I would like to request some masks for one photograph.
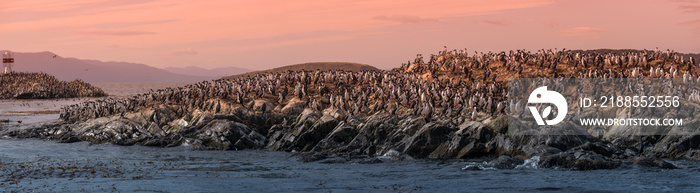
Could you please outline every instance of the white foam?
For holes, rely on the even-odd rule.
[[[487,162],[480,163],[474,162],[469,162],[461,169],[464,170],[468,170],[469,167],[475,166],[479,168],[481,170],[495,170],[497,169],[493,167],[489,167]]]
[[[540,156],[534,156],[529,159],[525,160],[523,164],[516,166],[515,169],[538,169],[538,165],[537,165],[539,161]]]

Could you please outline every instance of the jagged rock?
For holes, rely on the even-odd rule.
[[[194,147],[200,149],[209,149],[224,150],[235,149],[239,150],[244,149],[251,149],[262,148],[265,143],[265,137],[243,124],[231,121],[223,120],[213,120],[195,133],[192,137],[203,142],[201,147]]]
[[[252,131],[247,135],[237,141],[234,145],[235,146],[237,150],[244,149],[258,149],[263,147],[265,143],[265,136],[255,131]]]
[[[268,141],[266,147],[266,149],[273,150],[282,150],[287,147],[289,146],[289,144],[293,143],[296,137],[290,130],[292,129],[282,124],[276,124],[278,125],[273,125],[268,132]]]
[[[553,126],[543,126],[536,129],[532,129],[521,125],[516,127],[515,131],[510,129],[506,135],[511,135],[507,137],[499,135],[493,143],[488,144],[489,146],[498,150],[497,153],[503,155],[518,155],[533,156],[551,153],[554,151],[550,148],[555,148],[561,151],[565,151],[592,141],[598,141],[600,140],[592,136],[578,126],[573,125],[569,123],[560,123],[559,125]]]
[[[692,120],[681,126],[676,126],[666,130],[660,129],[653,129],[656,135],[652,135],[642,132],[643,128],[637,126],[615,127],[606,136],[613,144],[621,148],[631,150],[625,155],[634,156],[641,152],[647,152],[657,157],[661,158],[680,159],[682,158],[698,160],[698,157],[692,154],[693,150],[700,149],[700,133],[697,129],[700,125],[700,121]]]
[[[50,122],[40,123],[28,124],[17,127],[8,127],[0,126],[0,130],[2,133],[0,136],[5,136],[19,138],[43,138],[52,137],[51,135],[57,134],[60,135],[64,135],[64,129],[58,129],[63,127],[63,122],[59,121],[48,121]]]
[[[442,125],[433,123],[429,123],[425,125],[410,138],[405,141],[406,146],[403,152],[414,157],[421,158],[427,157],[429,155],[434,151],[442,144],[450,140],[450,136],[448,135],[457,129]],[[442,153],[436,153],[435,157],[440,157]],[[439,151],[445,152],[445,150],[441,150]]]
[[[591,151],[569,151],[551,155],[540,156],[539,164],[538,162],[539,167],[550,168],[555,167],[564,168],[572,170],[586,170],[609,169],[613,169],[619,167],[622,163],[617,160],[611,160]]]
[[[102,127],[105,130],[101,131],[109,136],[106,137],[114,139],[111,141],[105,139],[103,143],[109,142],[120,145],[132,145],[154,136],[149,132],[144,129],[140,124],[124,119],[118,119],[108,123]]]
[[[424,118],[416,117],[418,118],[411,118],[405,119],[399,122],[401,130],[401,132],[407,135],[411,136],[413,135],[425,125],[426,123]]]
[[[329,139],[336,143],[344,144],[348,143],[358,134],[358,130],[354,127],[343,123],[342,121],[328,136],[327,134],[327,139]]]
[[[359,127],[359,133],[351,140],[347,146],[341,149],[348,151],[349,154],[360,155],[366,155],[371,156],[376,155],[380,155],[389,151],[388,147],[384,150],[379,150],[376,145],[382,144],[390,146],[403,140],[405,135],[398,131],[392,123],[393,119],[382,119],[382,115],[378,113],[367,118],[366,122],[356,126]],[[395,148],[399,150],[403,148]]]
[[[344,120],[346,117],[345,113],[341,110],[337,108],[326,108],[328,109],[324,109],[322,114],[324,115],[322,116],[329,116],[337,120]]]
[[[658,157],[662,158],[679,159],[683,158],[694,159],[698,159],[692,155],[692,150],[696,150],[700,149],[700,131],[692,128],[699,128],[697,127],[685,126],[683,127],[675,127],[669,131],[669,133],[658,141],[653,147],[654,154]]]
[[[111,143],[121,145],[134,145],[146,139],[152,138],[153,134],[137,122],[126,119],[104,118],[98,118],[81,124],[75,125],[77,127],[71,128],[76,134],[79,139],[83,141],[87,141],[94,144]]]
[[[334,130],[338,124],[338,120],[328,114],[324,115],[317,111],[307,108],[299,115],[294,123],[289,126],[283,124],[273,125],[268,132],[270,140],[267,145],[268,149],[279,150],[297,150],[308,151],[312,148]]]
[[[327,136],[338,124],[338,120],[328,115],[324,115],[319,119],[310,127],[306,127],[306,125],[302,125],[302,127],[294,129],[296,137],[292,146],[299,149],[304,151],[308,151],[312,149],[319,142]]]
[[[497,169],[514,169],[515,167],[524,163],[524,160],[517,158],[513,158],[509,156],[501,156],[496,159],[489,162],[488,165]]]
[[[618,168],[622,163],[617,159],[624,158],[624,152],[613,144],[600,142],[587,142],[579,146],[572,148],[565,152],[555,154],[543,155],[540,159],[540,166],[545,167],[560,167],[575,170],[585,170],[608,169]]]
[[[287,104],[281,109],[281,113],[284,115],[297,115],[304,111],[304,108],[306,104],[306,102],[298,99],[299,98],[294,98],[287,102]]]
[[[465,122],[459,126],[457,131],[450,133],[451,139],[442,143],[427,157],[433,159],[460,158],[467,158],[478,157],[486,155],[487,153],[486,143],[490,142],[495,135],[492,129],[479,122]]]
[[[478,157],[486,155],[486,146],[485,144],[489,142],[495,137],[494,130],[476,122],[472,122],[470,123],[466,123],[459,126],[459,130],[456,132],[452,141],[451,146],[456,147],[454,149],[459,151],[456,157],[459,158],[463,158]],[[466,146],[462,146],[465,142],[469,142]]]
[[[139,144],[146,146],[167,147],[172,147],[177,146],[182,144],[185,139],[181,136],[183,135],[177,134],[172,133],[165,136],[159,137],[154,137],[143,141]]]
[[[640,143],[643,143],[646,148],[651,146],[648,136],[642,134],[641,132],[644,128],[640,126],[614,126],[605,134],[604,138],[608,140],[613,144],[619,147],[627,149],[628,148],[641,148]],[[654,142],[657,139],[653,139]]]
[[[58,138],[60,139],[60,143],[71,143],[78,142],[81,140],[77,137],[72,135],[65,135]]]
[[[122,145],[142,145],[168,147],[186,142],[196,149],[214,149],[225,150],[259,148],[271,150],[300,151],[303,161],[318,161],[332,163],[346,162],[356,158],[372,160],[371,156],[381,155],[378,160],[410,160],[414,157],[436,159],[459,158],[470,158],[508,154],[492,161],[488,165],[501,169],[511,169],[523,162],[517,156],[541,156],[538,166],[548,168],[554,167],[575,170],[609,169],[619,167],[624,159],[635,156],[637,150],[629,148],[623,150],[614,144],[602,141],[577,128],[561,128],[557,127],[522,130],[512,137],[498,132],[483,123],[494,124],[490,121],[478,122],[465,121],[458,126],[453,126],[454,122],[437,119],[425,124],[425,119],[408,116],[400,119],[379,112],[367,117],[352,118],[354,123],[342,121],[347,118],[340,109],[328,108],[322,112],[306,109],[292,121],[271,125],[265,132],[269,138],[247,125],[264,117],[245,111],[229,114],[216,114],[205,112],[181,115],[170,107],[153,110],[127,114],[124,118],[110,117],[69,124],[62,123],[26,125],[24,129],[17,129],[13,132],[3,131],[4,135],[20,137],[35,137],[58,140],[64,142],[87,141],[93,143],[112,143]],[[695,145],[698,137],[692,133],[657,137],[653,142],[657,145],[647,147],[646,152],[656,156],[666,156],[670,158],[687,158],[700,157]],[[671,168],[675,166],[662,160],[642,160],[635,161],[635,164],[648,167]],[[157,125],[148,119],[155,115],[158,120],[172,121]],[[658,152],[671,152],[664,155]],[[651,136],[646,136],[651,143]]]
[[[315,150],[326,150],[338,148],[346,145],[352,141],[358,133],[358,130],[354,127],[342,121],[323,139],[322,139],[314,149]]]
[[[503,115],[495,118],[490,118],[483,121],[482,123],[487,126],[491,128],[494,132],[499,133],[506,133],[508,129],[508,117]]]
[[[663,160],[659,158],[651,157],[641,157],[636,159],[635,159],[633,164],[636,165],[647,167],[654,167],[664,169],[676,169],[678,168],[674,165]]]
[[[577,152],[577,150],[592,151],[603,156],[607,157],[611,157],[614,155],[623,155],[624,153],[621,149],[613,145],[614,144],[599,142],[586,142],[586,143],[580,146],[571,149]]]
[[[310,125],[314,123],[318,120],[317,119],[321,117],[321,115],[318,111],[310,109],[311,108],[307,108],[302,111],[302,112],[297,118],[295,122],[294,122],[292,126],[293,128],[297,128],[295,131],[295,135],[299,135],[303,129],[303,128],[312,126]]]
[[[392,149],[390,150],[389,150],[380,157],[381,158],[387,159],[395,161],[399,161],[414,160],[414,158],[408,155]]]

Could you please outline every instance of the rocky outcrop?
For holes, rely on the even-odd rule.
[[[525,90],[525,87],[509,86],[505,83],[508,79],[541,77],[560,78],[636,78],[641,77],[668,78],[672,76],[697,77],[700,72],[683,60],[662,55],[659,51],[635,53],[634,57],[644,56],[643,62],[611,62],[616,58],[633,56],[608,54],[595,55],[569,51],[545,51],[533,53],[520,50],[509,53],[492,53],[476,56],[446,50],[426,61],[421,57],[392,71],[292,71],[269,73],[231,79],[197,83],[178,88],[168,88],[119,99],[91,101],[62,108],[60,119],[66,121],[22,126],[22,128],[0,129],[0,135],[19,137],[34,137],[68,142],[81,141],[127,145],[173,146],[183,144],[199,149],[234,150],[241,149],[260,149],[294,152],[305,161],[321,161],[328,163],[342,163],[356,158],[390,160],[495,158],[489,165],[495,168],[510,169],[529,164],[541,167],[577,170],[611,169],[626,164],[633,164],[637,158],[646,156],[665,159],[700,159],[699,121],[690,121],[682,127],[663,127],[650,134],[641,134],[636,126],[613,127],[602,136],[589,134],[593,128],[586,128],[567,120],[553,126],[528,125],[508,116],[523,109],[522,101],[515,102],[507,89]],[[632,112],[610,108],[599,112],[590,109],[570,114],[591,116],[596,114],[624,116]],[[668,168],[666,164],[657,160],[639,160],[637,165]],[[696,111],[688,109],[668,113],[690,115]],[[675,93],[688,89],[671,87]],[[697,82],[695,78],[687,78],[683,81]],[[664,68],[653,67],[665,62]],[[688,107],[694,104],[682,103]]]
[[[60,81],[54,77],[45,73],[35,73],[13,72],[0,74],[0,99],[42,99],[65,98],[88,97],[97,97],[108,96],[101,89],[93,86],[78,79],[70,82]]]
[[[258,149],[297,152],[303,161],[318,161],[324,163],[345,163],[353,159],[365,160],[368,164],[378,160],[446,159],[495,158],[484,166],[499,169],[513,169],[525,164],[525,160],[536,156],[535,165],[542,168],[556,168],[577,170],[613,169],[625,164],[671,169],[676,167],[660,158],[678,159],[682,158],[697,159],[697,135],[672,135],[660,137],[643,152],[638,152],[633,143],[625,146],[616,144],[619,140],[610,142],[593,137],[586,132],[573,127],[555,127],[533,130],[510,131],[502,126],[494,126],[496,122],[503,122],[504,117],[492,117],[480,122],[466,119],[440,119],[427,122],[423,117],[405,116],[392,116],[382,112],[367,116],[350,116],[340,109],[331,107],[321,111],[305,108],[289,112],[301,112],[291,121],[286,117],[294,117],[292,113],[284,114],[231,110],[226,114],[198,111],[188,114],[181,114],[174,110],[166,108],[127,114],[123,117],[119,116],[105,117],[82,122],[68,123],[61,121],[24,125],[18,128],[0,129],[2,135],[21,138],[40,138],[67,142],[86,141],[92,143],[111,143],[121,145],[140,145],[168,147],[186,144],[196,149],[207,150],[227,150]],[[268,127],[264,122],[281,119],[281,121]],[[642,154],[653,157],[638,157]]]
[[[621,150],[614,146],[608,143],[608,144],[601,142],[587,142],[579,146],[567,150],[563,152],[551,154],[545,154],[540,157],[539,165],[542,167],[555,167],[576,170],[613,169],[619,167],[622,163],[620,158],[624,157]]]
[[[552,168],[562,168],[574,170],[585,170],[608,169],[613,169],[618,167],[621,165],[621,161],[608,158],[594,152],[588,151],[566,151],[568,152],[557,153],[559,154],[548,155],[540,157],[540,162],[538,163],[541,167]]]
[[[232,121],[224,120],[213,120],[205,125],[200,129],[196,130],[193,135],[185,135],[186,137],[190,137],[194,139],[194,141],[187,142],[197,149],[233,150],[254,149],[258,149],[264,147],[266,139],[263,135],[247,127],[246,125]]]
[[[677,169],[678,167],[661,159],[652,157],[642,157],[635,159],[633,164],[645,167],[652,167],[664,169]]]
[[[517,158],[513,158],[509,156],[504,155],[497,158],[489,162],[488,165],[497,169],[513,169],[517,167],[519,165],[524,164],[524,160]]]

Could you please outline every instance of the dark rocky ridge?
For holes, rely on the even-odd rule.
[[[172,146],[187,143],[198,149],[232,150],[248,148],[299,152],[306,161],[314,161],[332,157],[351,158],[368,158],[379,156],[399,160],[419,158],[436,159],[494,157],[502,156],[490,164],[499,168],[512,168],[529,158],[538,158],[539,167],[555,167],[582,170],[615,168],[627,163],[653,167],[672,168],[668,163],[657,158],[700,160],[700,134],[697,127],[686,135],[668,135],[646,136],[640,141],[637,136],[621,136],[604,139],[595,138],[586,131],[575,127],[554,127],[542,130],[530,130],[528,134],[508,133],[507,108],[504,82],[510,78],[523,77],[634,77],[671,78],[678,76],[698,77],[698,67],[687,60],[682,61],[676,53],[664,53],[657,51],[640,51],[621,54],[586,54],[569,51],[516,51],[469,56],[465,51],[445,51],[424,62],[421,55],[413,61],[389,72],[375,71],[350,72],[342,71],[300,71],[262,74],[250,77],[199,83],[180,88],[169,88],[124,99],[98,100],[64,108],[59,121],[2,130],[2,135],[16,137],[31,137],[57,140],[65,142],[83,141],[129,145]],[[639,150],[640,143],[644,144],[645,149]]]
[[[54,77],[45,73],[36,73],[12,72],[0,74],[0,99],[42,99],[65,98],[88,97],[97,97],[108,96],[101,89],[93,86],[78,79],[68,82],[58,80]]]

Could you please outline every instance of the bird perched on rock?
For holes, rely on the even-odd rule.
[[[421,116],[423,116],[426,120],[426,122],[430,122],[430,120],[432,116],[433,112],[432,105],[430,104],[425,104],[422,106],[424,106],[421,111]]]
[[[159,125],[158,112],[156,111],[155,110],[152,117],[152,121],[155,123],[157,124],[155,125]]]
[[[127,112],[127,109],[126,108],[122,108],[122,111],[120,115],[120,118],[124,118]]]
[[[477,118],[477,112],[476,107],[473,107],[473,112],[472,110],[471,118],[472,120],[476,120]]]

